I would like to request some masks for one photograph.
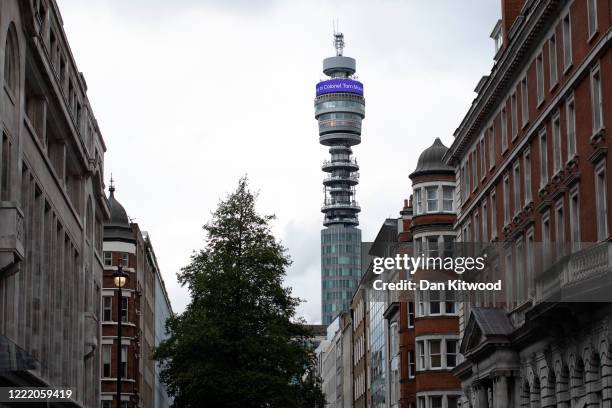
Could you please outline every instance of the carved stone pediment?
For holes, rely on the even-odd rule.
[[[463,339],[460,348],[460,352],[466,357],[473,354],[489,345],[501,345],[510,343],[509,336],[514,330],[514,329],[506,313],[503,309],[495,308],[484,308],[476,307],[471,310]]]

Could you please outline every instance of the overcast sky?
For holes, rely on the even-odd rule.
[[[313,105],[315,84],[322,78],[322,58],[333,55],[332,20],[337,19],[346,41],[345,55],[356,58],[359,79],[364,83],[366,110],[361,144],[353,149],[361,167],[357,198],[362,208],[360,218],[364,241],[372,240],[386,217],[396,217],[410,191],[408,174],[414,169],[419,153],[438,137],[449,147],[454,132],[475,95],[472,89],[493,64],[493,41],[488,37],[500,14],[499,0],[430,1],[230,0],[170,1],[152,0],[57,0],[74,57],[88,84],[88,94],[108,148],[105,158],[106,186],[112,173],[116,181],[116,196],[143,230],[149,231],[175,311],[182,312],[189,301],[188,292],[176,282],[176,272],[188,263],[191,252],[202,247],[205,239],[202,228],[221,197],[236,187],[239,177],[247,173],[254,188],[260,191],[259,210],[278,215],[273,229],[287,247],[294,262],[286,279],[296,295],[305,300],[298,313],[312,323],[320,323],[320,242],[322,191],[320,163],[329,155],[319,143]]]

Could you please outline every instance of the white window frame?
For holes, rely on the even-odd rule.
[[[553,30],[553,32],[549,38],[548,43],[549,54],[550,82],[550,89],[553,89],[558,82],[558,70],[557,51],[556,34]]]
[[[525,280],[526,279],[525,274],[526,274],[524,266],[525,261],[524,244],[523,238],[522,236],[517,239],[515,247],[515,260],[514,264],[515,274],[517,278],[516,281],[516,298],[517,304],[522,304],[526,300],[524,296]]]
[[[102,370],[102,378],[112,378],[112,344],[102,344],[102,362],[101,366]],[[109,375],[107,377],[105,374],[105,365],[108,365],[108,371]]]
[[[570,239],[574,248],[579,248],[579,244],[581,240],[580,229],[580,205],[579,184],[577,184],[571,188],[569,194],[569,207],[570,235]]]
[[[423,182],[413,187],[415,200],[417,202],[417,206],[416,215],[440,213],[455,213],[455,192],[456,186],[454,182],[450,181],[439,181],[437,182]],[[428,189],[436,189],[436,203],[437,209],[429,211],[429,198]],[[451,194],[452,200],[448,199],[444,200],[444,190],[453,189]],[[444,202],[452,201],[452,206],[451,210],[444,210]],[[419,202],[422,204],[419,206]]]
[[[487,201],[487,197],[485,197],[481,205],[482,219],[482,240],[483,242],[487,242],[489,241],[488,220]]]
[[[511,220],[510,205],[510,200],[509,193],[510,195],[509,176],[507,172],[503,178],[503,187],[504,209],[504,225],[508,225]]]
[[[561,246],[565,241],[565,213],[563,196],[556,201],[555,206],[555,241],[558,247],[561,248]]]
[[[551,253],[550,248],[552,228],[551,229],[550,215],[550,211],[548,210],[542,214],[542,237],[541,241],[543,256],[542,254],[543,266],[545,270],[550,265],[551,257],[550,259]]]
[[[524,191],[524,206],[526,206],[532,202],[533,200],[531,176],[531,155],[530,150],[528,147],[523,154],[523,169]]]
[[[569,10],[563,17],[561,21],[562,28],[562,32],[564,65],[564,72],[566,72],[571,68],[573,56],[572,45],[571,41],[572,37],[571,32],[572,32],[571,25],[571,16]]]
[[[551,124],[552,128],[553,144],[553,176],[557,175],[563,168],[562,146],[561,135],[561,125],[560,112],[557,110],[553,115]]]
[[[436,213],[440,212],[439,204],[440,198],[439,196],[440,190],[439,186],[435,185],[432,185],[423,187],[425,192],[425,201],[426,207],[425,209],[426,213]],[[436,209],[430,210],[430,202],[435,203]],[[435,191],[435,198],[430,198],[430,191]]]
[[[517,88],[515,87],[513,92],[510,97],[511,103],[511,126],[512,138],[513,142],[517,137],[519,128],[518,122],[519,124],[518,117],[518,101]]]
[[[506,102],[504,102],[504,105],[500,111],[501,138],[502,154],[508,150],[508,140],[507,117]]]
[[[103,252],[104,262],[104,266],[112,266],[112,252],[110,251],[105,251]]]
[[[535,265],[535,259],[534,254],[535,248],[534,229],[532,225],[526,232],[526,272],[528,297],[533,297],[533,288]]]
[[[486,158],[485,139],[484,132],[479,139],[479,143],[480,169],[481,173],[480,177],[481,181],[486,177],[487,173]]]
[[[536,57],[536,82],[537,106],[540,106],[543,102],[545,98],[545,86],[544,67],[543,52],[541,48]]]
[[[430,290],[427,294],[427,300],[428,298],[427,306],[425,310],[427,310],[427,316],[437,316],[443,314],[443,302],[444,304],[443,296],[443,292],[439,290]],[[438,312],[433,312],[432,307],[434,304],[438,304]],[[433,293],[438,293],[438,298],[432,300],[431,295]]]
[[[595,135],[604,128],[604,122],[603,99],[601,83],[602,83],[601,72],[599,62],[591,69],[590,76],[591,104],[592,116],[592,128],[593,136]],[[595,120],[599,117],[599,123]],[[597,76],[597,83],[595,83],[595,79]]]
[[[575,158],[577,154],[576,122],[576,109],[574,96],[573,92],[567,99],[565,104],[566,124],[566,131],[568,147],[568,162]]]
[[[122,323],[129,323],[129,297],[125,296],[123,296],[121,302],[121,311],[120,309],[118,318],[121,319]],[[125,311],[125,319],[124,316],[124,309]]]
[[[435,370],[441,370],[445,368],[443,358],[444,354],[443,347],[444,340],[440,338],[432,339],[427,340],[426,345],[427,352],[426,355],[429,365],[428,369]],[[440,364],[433,367],[433,360],[434,354],[432,350],[432,343],[434,342],[439,343],[439,353],[435,353],[436,358],[438,355]]]
[[[120,360],[121,365],[120,369],[122,370],[122,378],[125,379],[129,379],[128,375],[129,371],[128,369],[129,353],[128,345],[122,345],[121,348],[121,362]]]
[[[423,205],[422,198],[423,200],[422,192],[421,188],[415,188],[414,192],[416,205],[416,214],[418,215],[423,214]]]
[[[408,304],[408,328],[414,328],[414,324],[416,315],[416,305],[414,301],[409,301]],[[412,306],[412,310],[411,312],[411,308]]]
[[[490,199],[491,205],[490,203],[491,225],[491,240],[493,240],[498,237],[497,236],[497,215],[496,198],[496,194],[495,189],[493,189],[490,194]]]
[[[518,215],[522,207],[521,204],[522,203],[521,198],[521,187],[520,182],[521,178],[520,165],[520,160],[518,160],[514,163],[512,172],[513,178],[512,176],[513,184],[513,194],[514,216]]]
[[[546,128],[542,128],[538,134],[538,141],[540,157],[540,189],[544,188],[548,183],[549,180],[548,175],[548,145]]]
[[[478,159],[476,149],[476,147],[474,147],[471,153],[472,157],[472,188],[472,192],[476,192],[478,185],[478,162],[477,164]]]
[[[416,291],[416,303],[418,303],[417,313],[416,317],[437,316],[457,316],[458,314],[457,300],[453,296],[448,296],[445,291],[439,290],[441,291]],[[432,302],[431,297],[431,292],[439,292],[439,297],[433,301],[439,303],[439,312],[435,313],[431,313],[431,306]],[[444,244],[444,237],[451,237],[449,233],[444,235],[439,235],[438,243],[440,246]],[[453,303],[453,311],[449,312],[448,310],[447,303]]]
[[[522,128],[525,128],[529,122],[529,105],[527,75],[525,74],[522,78],[520,82],[521,98],[521,106]]]
[[[460,172],[461,182],[461,196],[462,202],[465,202],[467,198],[469,195],[469,183],[467,165],[467,163],[468,162],[464,161],[461,166]]]
[[[507,299],[507,304],[512,308],[515,303],[514,300],[514,287],[515,275],[513,272],[513,247],[509,247],[505,249],[505,271],[507,283],[506,285]]]
[[[129,267],[129,253],[126,252],[121,254],[121,258],[120,261],[122,266],[126,268]]]
[[[416,354],[415,352],[417,359],[417,371],[425,371],[427,368],[427,357],[426,344],[425,340],[417,340],[416,343]]]
[[[102,321],[105,322],[112,322],[113,320],[112,312],[113,310],[113,297],[111,296],[102,296]],[[105,315],[108,310],[110,317],[108,320]],[[107,308],[107,305],[105,304],[108,299],[110,302],[110,306],[109,304]]]
[[[595,167],[595,196],[597,231],[597,239],[599,242],[608,238],[608,227],[607,204],[607,189],[606,164],[605,159],[599,162]],[[603,178],[603,183],[600,184],[600,179]]]
[[[450,185],[441,185],[441,189],[442,195],[441,199],[442,203],[441,212],[453,213],[454,211],[454,201],[455,187]],[[451,189],[451,199],[445,199],[444,196],[444,190],[449,191],[447,190]],[[445,206],[445,202],[447,202],[450,201],[451,203],[451,209],[446,211]]]
[[[480,235],[480,226],[479,213],[477,209],[473,211],[473,217],[474,223],[473,221],[474,231],[473,229],[474,237],[474,242],[479,242],[481,238]]]
[[[435,371],[448,370],[456,367],[459,363],[459,346],[460,340],[458,336],[454,335],[429,335],[425,336],[419,336],[416,341],[416,346],[415,355],[417,359],[416,371],[426,371],[430,370]],[[432,366],[432,342],[440,342],[439,352],[434,355],[439,356],[440,360],[440,366]],[[452,367],[448,365],[448,354],[447,342],[451,342],[451,341],[455,343],[455,352],[451,354],[455,357],[455,363]],[[421,351],[423,351],[424,355],[421,355]]]
[[[589,43],[598,31],[597,10],[597,0],[587,0],[587,13],[588,41]]]
[[[492,123],[488,128],[488,144],[489,166],[489,170],[493,169],[495,165],[495,137],[494,126]]]

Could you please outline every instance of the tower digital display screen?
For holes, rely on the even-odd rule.
[[[322,95],[324,94],[342,92],[363,95],[363,85],[361,82],[349,79],[340,78],[342,79],[332,79],[320,82],[316,86],[316,96]]]

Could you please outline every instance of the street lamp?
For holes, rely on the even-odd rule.
[[[121,369],[122,333],[122,287],[124,287],[128,280],[128,274],[123,271],[123,265],[119,265],[117,269],[113,274],[113,280],[115,285],[118,289],[118,326],[117,335],[118,339],[117,356],[117,386],[116,395],[117,403],[116,407],[120,408],[121,404]]]

